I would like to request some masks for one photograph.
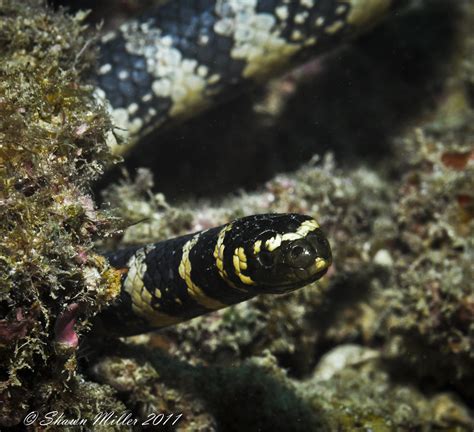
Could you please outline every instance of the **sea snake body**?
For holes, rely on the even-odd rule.
[[[95,95],[109,110],[117,130],[107,140],[113,152],[123,154],[141,139],[158,128],[204,109],[254,83],[262,80],[296,61],[334,46],[370,25],[396,5],[400,0],[170,0],[140,18],[125,23],[117,30],[104,36],[100,46],[100,64],[95,79],[96,86]],[[117,301],[98,316],[96,324],[110,335],[132,335],[168,326],[248,299],[262,293],[285,293],[309,284],[325,274],[332,261],[329,243],[315,220],[308,216],[293,214],[265,214],[246,217],[219,227],[149,245],[126,249],[107,255],[111,265],[122,270],[122,291]]]
[[[125,22],[119,29],[103,36],[100,46],[100,61],[95,78],[97,99],[107,105],[116,128],[107,141],[115,154],[124,154],[142,138],[159,128],[180,119],[188,117],[259,82],[312,55],[320,53],[359,33],[398,4],[402,0],[171,0],[148,12],[143,17]]]

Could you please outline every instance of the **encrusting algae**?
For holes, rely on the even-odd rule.
[[[89,186],[103,171],[104,165],[112,160],[104,143],[104,136],[110,129],[109,119],[93,102],[90,89],[82,83],[80,77],[93,58],[90,41],[84,34],[83,15],[68,17],[61,13],[55,14],[44,8],[43,2],[31,0],[23,2],[0,1],[0,331],[0,426],[18,424],[29,411],[55,408],[62,410],[74,406],[89,410],[80,399],[94,397],[99,406],[116,407],[121,404],[110,398],[110,391],[85,382],[77,373],[76,360],[79,338],[87,327],[88,319],[112,300],[119,290],[120,276],[108,266],[106,260],[93,251],[93,241],[110,233],[112,219],[97,210],[89,192]]]

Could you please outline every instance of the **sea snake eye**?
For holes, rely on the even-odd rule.
[[[290,265],[297,267],[303,268],[308,266],[314,261],[315,251],[308,245],[303,245],[297,243],[291,247],[289,253],[289,257]]]

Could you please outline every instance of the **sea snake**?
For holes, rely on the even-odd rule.
[[[107,141],[114,153],[123,154],[141,139],[160,128],[211,106],[309,56],[327,50],[366,28],[398,4],[400,0],[171,0],[148,12],[145,16],[126,22],[117,30],[103,36],[100,46],[100,62],[95,79],[95,95],[100,102],[106,104],[116,128]],[[293,214],[264,214],[245,217],[219,227],[148,245],[135,247],[112,253],[107,256],[111,265],[122,271],[122,290],[118,300],[98,316],[96,324],[110,335],[132,335],[168,326],[246,300],[263,293],[285,293],[314,282],[325,274],[332,261],[329,243],[316,221],[308,216]]]
[[[297,214],[261,214],[241,218],[222,226],[144,246],[128,248],[108,255],[109,262],[115,267],[123,270],[121,295],[119,300],[100,315],[97,326],[102,327],[108,335],[133,335],[164,327],[247,300],[259,294],[289,292],[315,281],[326,273],[332,261],[331,250],[327,239],[316,221],[309,216]]]

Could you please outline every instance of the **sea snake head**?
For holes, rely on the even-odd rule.
[[[241,232],[242,236],[238,235],[241,246],[234,249],[233,260],[234,277],[237,276],[240,287],[255,293],[286,293],[302,287],[317,280],[324,276],[332,262],[331,249],[328,240],[316,221],[308,216],[298,214],[272,215],[263,215],[260,219],[256,216],[249,218],[248,223],[245,218],[234,224],[232,232],[236,233]],[[253,226],[239,226],[239,224],[247,225],[252,224]],[[242,239],[244,231],[246,238]]]

